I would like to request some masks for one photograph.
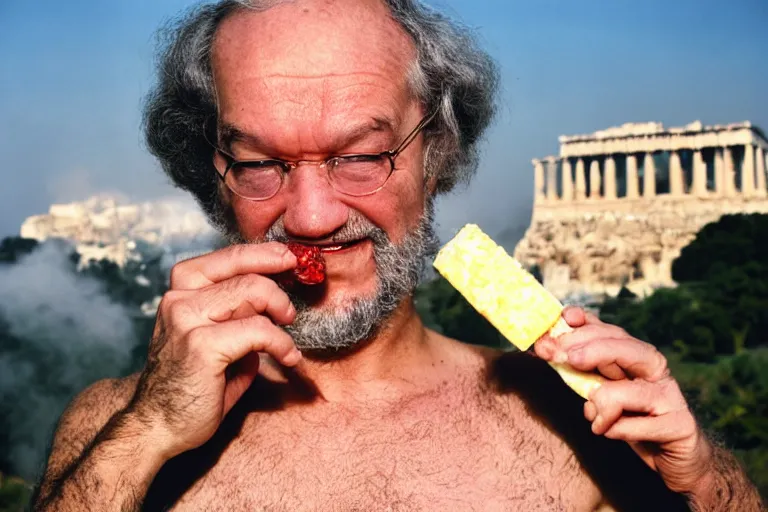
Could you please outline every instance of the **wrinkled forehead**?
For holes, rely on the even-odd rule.
[[[222,22],[216,33],[213,47],[212,62],[220,107],[234,108],[233,101],[262,101],[267,109],[276,101],[294,101],[299,109],[320,101],[326,105],[341,102],[355,103],[377,97],[382,101],[404,101],[411,93],[408,83],[408,73],[414,63],[415,51],[412,39],[390,15],[388,8],[379,0],[297,0],[280,4],[263,11],[240,10]]]

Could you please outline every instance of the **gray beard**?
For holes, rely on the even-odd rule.
[[[344,304],[321,307],[310,304],[298,290],[286,290],[298,313],[293,323],[284,327],[300,350],[331,354],[340,351],[349,350],[372,338],[380,331],[402,303],[413,294],[423,275],[427,258],[435,257],[439,244],[434,228],[434,205],[431,198],[426,201],[424,213],[416,226],[407,232],[400,243],[395,244],[387,237],[386,233],[357,211],[353,210],[348,221],[333,237],[333,241],[344,241],[368,238],[372,240],[377,280],[376,288],[372,295],[364,297],[356,297]],[[263,241],[289,242],[290,238],[286,233],[281,218],[270,228]],[[232,243],[248,243],[241,236],[232,234],[228,237]]]

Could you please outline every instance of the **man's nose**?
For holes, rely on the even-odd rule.
[[[302,163],[291,171],[287,177],[286,190],[286,210],[284,216],[284,226],[288,235],[300,239],[321,239],[332,234],[344,225],[348,221],[349,209],[340,199],[339,195],[329,183],[326,167],[311,163]]]

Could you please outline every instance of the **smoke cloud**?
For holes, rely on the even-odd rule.
[[[35,479],[41,470],[56,422],[70,400],[87,385],[101,378],[120,376],[130,365],[132,348],[137,344],[129,309],[109,299],[100,282],[74,272],[69,257],[71,249],[64,244],[50,241],[42,244],[34,251],[14,264],[0,265],[0,387],[0,427],[10,451],[3,456],[11,471],[29,480]]]

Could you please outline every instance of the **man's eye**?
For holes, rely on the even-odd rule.
[[[336,159],[341,164],[368,163],[374,163],[382,161],[382,157],[379,155],[352,155],[354,156],[341,157]]]
[[[238,173],[273,171],[275,170],[280,171],[282,170],[281,166],[277,163],[273,161],[249,161],[245,162],[238,162],[233,166],[232,171]]]
[[[275,175],[279,177],[282,173],[282,169],[277,163],[261,162],[238,162],[231,168],[229,173],[232,179],[241,184],[249,184],[266,180],[273,180]]]

